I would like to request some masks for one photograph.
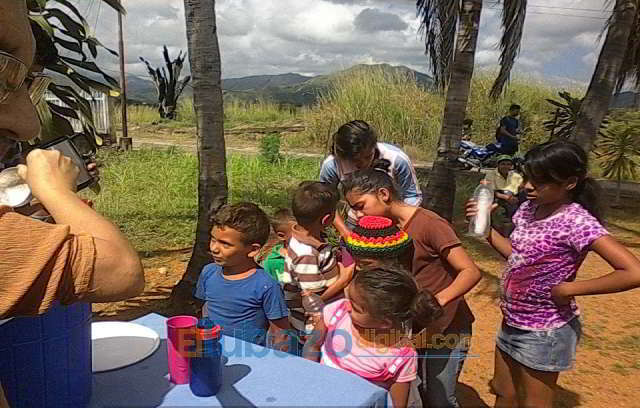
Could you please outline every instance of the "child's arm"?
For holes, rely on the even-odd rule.
[[[487,239],[488,243],[503,257],[506,259],[510,257],[512,252],[512,244],[509,238],[502,236],[498,231],[493,228],[492,227],[489,236]]]
[[[459,245],[447,249],[443,252],[442,256],[451,266],[457,273],[455,280],[446,288],[434,295],[442,307],[453,300],[465,295],[468,292],[481,280],[481,273],[477,267],[462,247]]]
[[[326,331],[327,331],[323,316],[319,314],[318,318],[313,318],[314,327],[314,331],[308,338],[303,347],[302,357],[311,361],[320,362],[321,356],[321,348],[324,343],[326,336]]]
[[[269,321],[269,333],[272,339],[272,343],[275,349],[280,351],[287,352],[289,351],[289,339],[288,332],[290,328],[288,317],[283,318]]]
[[[335,216],[333,224],[336,229],[342,238],[345,240],[349,237],[350,233],[351,233],[346,224],[342,216],[338,210],[336,210]]]
[[[400,383],[396,382],[391,385],[390,389],[390,393],[393,405],[394,408],[405,408],[407,407],[410,390],[411,382],[404,382]]]
[[[338,268],[339,276],[337,280],[325,290],[321,297],[324,302],[326,302],[330,300],[345,289],[352,280],[355,267],[355,263],[347,267],[343,266],[342,263],[338,263],[334,268]]]
[[[489,236],[487,240],[490,245],[506,259],[510,256],[512,252],[512,248],[511,241],[507,238],[503,236],[495,229],[491,228]],[[468,220],[477,214],[477,206],[476,201],[472,199],[467,202],[466,207],[466,216]],[[492,213],[498,206],[497,204],[493,204],[491,209]]]
[[[207,302],[204,302],[204,303],[201,308],[202,312],[202,317],[204,318],[208,317],[208,313]]]
[[[595,240],[590,248],[599,255],[613,267],[614,271],[602,277],[587,280],[562,283],[552,288],[551,294],[555,302],[560,305],[568,304],[573,296],[578,296],[604,294],[624,291],[640,287],[640,260],[636,257],[626,248],[611,236],[607,235]]]

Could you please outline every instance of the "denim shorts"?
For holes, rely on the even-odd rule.
[[[531,369],[548,372],[559,372],[571,369],[575,360],[577,344],[581,335],[581,321],[576,317],[560,328],[536,331],[530,330],[524,330],[509,326],[503,322],[497,337],[497,347],[502,351],[521,364]]]

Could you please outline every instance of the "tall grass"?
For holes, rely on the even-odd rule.
[[[127,118],[129,125],[140,126],[144,126],[149,125],[160,120],[158,111],[156,107],[149,105],[129,105],[127,108]],[[122,109],[121,105],[117,105],[111,113],[111,121],[116,128],[121,128],[122,122]]]
[[[546,99],[557,99],[557,92],[561,90],[532,77],[522,76],[515,76],[511,81],[502,97],[495,102],[488,96],[496,74],[490,71],[482,71],[475,75],[472,84],[469,103],[467,111],[467,118],[473,119],[473,141],[485,144],[495,141],[495,134],[499,121],[507,112],[511,104],[521,105],[521,127],[526,131],[523,135],[520,150],[525,151],[533,145],[547,141],[549,136],[544,130],[543,122],[550,118],[554,108],[548,103]],[[574,96],[580,95],[583,91],[576,89],[569,89]]]
[[[267,126],[295,121],[298,117],[297,109],[293,108],[283,107],[269,101],[259,100],[255,102],[248,102],[230,98],[224,105],[225,128],[244,125]],[[196,116],[192,98],[182,98],[179,102],[177,108],[177,119],[173,121],[161,119],[156,107],[151,105],[129,105],[127,111],[129,124],[136,126],[148,126],[154,124],[177,127],[191,127],[196,125]],[[116,127],[121,127],[121,108],[118,104],[112,114],[112,121]]]
[[[411,146],[415,149],[423,151],[432,151],[436,146],[443,106],[443,98],[439,95],[426,92],[418,85],[412,76],[400,73],[386,71],[382,69],[373,69],[354,72],[337,77],[327,92],[319,98],[317,105],[305,115],[308,130],[305,135],[311,143],[324,145],[328,143],[328,138],[341,124],[356,119],[364,120],[375,126],[381,139],[405,147]]]
[[[256,124],[265,125],[286,122],[291,122],[297,118],[297,112],[295,108],[291,109],[287,107],[283,107],[271,102],[263,100],[252,102],[243,101],[235,99],[229,99],[224,106],[225,121],[230,125],[243,124]]]
[[[308,127],[306,141],[327,147],[329,138],[341,124],[356,119],[364,120],[376,127],[382,140],[389,141],[403,147],[414,157],[429,159],[434,155],[439,137],[445,100],[442,96],[422,89],[410,75],[393,73],[379,69],[352,72],[337,78],[328,92],[322,96],[317,104],[305,117]],[[557,90],[547,84],[525,77],[517,77],[513,79],[504,95],[497,101],[491,100],[488,95],[495,76],[489,72],[479,72],[473,78],[466,118],[474,119],[473,140],[479,143],[488,143],[495,140],[495,131],[501,117],[507,113],[510,104],[516,103],[522,106],[522,124],[526,131],[522,144],[524,149],[546,140],[543,123],[550,115],[552,108],[545,100],[556,96]],[[581,92],[572,90],[575,95]]]

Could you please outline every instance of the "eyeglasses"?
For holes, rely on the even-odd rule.
[[[6,52],[0,51],[0,103],[4,103],[10,96],[14,92],[18,91],[23,85],[29,73],[29,68],[21,61]]]
[[[17,91],[27,84],[29,94],[33,104],[37,106],[44,99],[45,93],[52,81],[48,76],[40,73],[31,73],[25,64],[10,54],[0,51],[0,104],[5,103],[12,93]]]

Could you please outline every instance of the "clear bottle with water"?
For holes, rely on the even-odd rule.
[[[474,237],[481,238],[485,238],[489,236],[491,228],[491,208],[494,201],[494,191],[489,182],[483,179],[475,190],[473,197],[477,205],[477,214],[471,218],[470,222],[468,235]]]
[[[320,316],[321,318],[323,309],[325,305],[324,302],[320,296],[310,291],[304,291],[301,293],[302,299],[302,305],[306,313],[313,318]]]

